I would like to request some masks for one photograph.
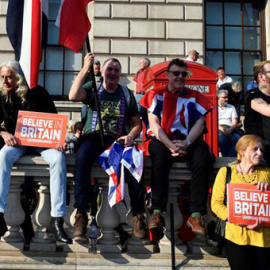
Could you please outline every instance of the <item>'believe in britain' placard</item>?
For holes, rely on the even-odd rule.
[[[31,146],[51,148],[56,148],[59,143],[63,144],[65,143],[65,139],[67,127],[68,117],[67,115],[62,115],[47,113],[43,113],[24,111],[19,111],[18,116],[15,134],[17,140],[19,145],[27,146]]]
[[[254,224],[258,217],[261,217],[263,222],[265,226],[270,226],[270,191],[263,192],[258,190],[256,185],[244,184],[227,184],[228,196],[228,208],[229,214],[228,221],[232,223],[249,225],[250,224]]]

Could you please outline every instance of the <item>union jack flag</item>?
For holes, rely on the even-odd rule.
[[[125,147],[120,143],[116,141],[106,150],[100,155],[97,161],[106,172],[109,176],[109,182],[108,201],[110,206],[112,207],[116,204],[124,199],[124,187],[125,181],[124,168],[127,168],[134,178],[139,182],[141,178],[143,171],[143,150],[141,146],[137,144],[131,147]]]
[[[175,95],[168,91],[166,91],[167,87],[165,86],[150,91],[146,93],[139,103],[150,112],[156,115],[160,121],[162,128],[168,137],[177,132],[183,135],[184,137],[187,136],[190,130],[199,118],[204,115],[212,109],[213,109],[213,105],[203,94],[198,91],[192,90],[188,88],[184,88],[184,91],[179,95]],[[154,135],[148,126],[147,132],[149,136]]]

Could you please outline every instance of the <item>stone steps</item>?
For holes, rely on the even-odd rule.
[[[44,252],[30,252],[10,251],[2,252],[0,254],[0,269],[41,270],[45,269],[64,270],[127,270],[149,270],[154,269],[171,270],[171,258],[169,254],[94,254],[84,253]],[[205,269],[217,270],[229,269],[226,258],[221,256],[205,255],[176,255],[176,269],[183,269],[194,270]]]

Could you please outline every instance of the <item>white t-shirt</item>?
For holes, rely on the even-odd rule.
[[[223,125],[232,126],[232,119],[238,117],[237,112],[234,106],[230,104],[226,104],[228,105],[224,108],[218,107],[218,121],[219,125]]]
[[[217,82],[217,87],[219,88],[222,84],[227,83],[233,83],[233,79],[231,77],[227,76],[222,80],[220,78]]]
[[[189,57],[188,57],[184,59],[186,61],[195,62],[194,59],[193,59]]]

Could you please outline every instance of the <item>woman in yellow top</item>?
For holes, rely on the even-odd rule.
[[[252,225],[239,225],[227,222],[225,230],[225,239],[226,237],[225,250],[231,269],[236,270],[260,269],[265,270],[270,270],[270,227],[265,227],[260,218]],[[236,145],[237,157],[236,164],[231,167],[231,183],[258,185],[257,188],[262,191],[266,191],[269,187],[270,181],[270,172],[269,168],[263,168],[259,166],[263,156],[263,142],[261,138],[255,135],[245,135],[239,139]],[[227,206],[224,205],[224,199],[226,179],[226,167],[224,167],[219,170],[214,184],[211,205],[212,210],[221,220],[227,220],[228,216],[228,211]]]

